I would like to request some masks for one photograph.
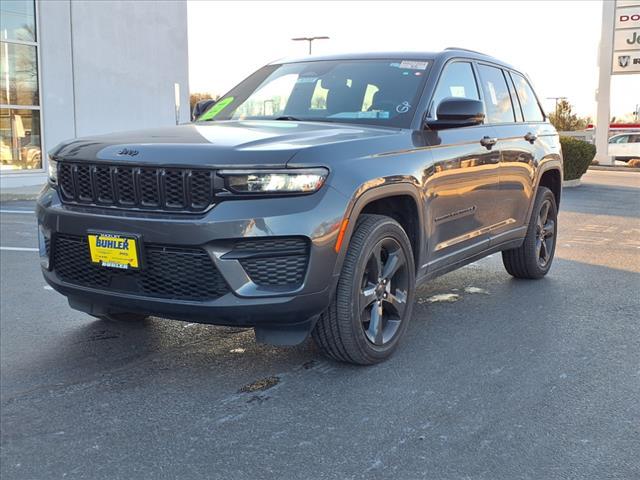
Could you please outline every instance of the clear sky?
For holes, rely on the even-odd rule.
[[[512,64],[530,76],[548,112],[553,109],[553,102],[545,97],[566,96],[579,114],[595,117],[595,91],[597,87],[597,57],[601,23],[602,1],[456,1],[440,2],[368,1],[232,2],[192,0],[188,4],[190,84],[191,91],[223,94],[253,71],[265,64],[282,57],[307,55],[307,42],[291,42],[292,37],[322,35],[332,38],[314,42],[313,53],[321,54],[341,52],[412,50],[432,51],[454,46],[482,51]],[[632,112],[640,100],[640,75],[615,76],[612,81],[612,115],[618,116]]]

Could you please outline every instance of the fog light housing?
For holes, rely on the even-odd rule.
[[[50,271],[51,264],[50,260],[51,246],[51,232],[43,227],[42,225],[39,225],[38,230],[38,237],[39,251],[40,263],[43,268]]]

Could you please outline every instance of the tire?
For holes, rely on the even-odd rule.
[[[102,320],[106,321],[124,323],[137,323],[142,322],[148,318],[148,315],[126,312],[121,313],[111,313],[106,315],[102,315],[98,317]]]
[[[537,193],[526,236],[522,245],[518,248],[502,251],[502,257],[504,266],[508,273],[516,278],[527,279],[540,279],[547,274],[551,266],[554,256],[557,238],[557,209],[555,197],[547,187],[539,187]]]
[[[415,290],[415,265],[411,245],[406,233],[396,221],[386,216],[365,214],[360,217],[348,248],[335,294],[329,307],[320,317],[312,333],[314,341],[323,353],[336,360],[355,364],[368,365],[380,362],[388,358],[397,347],[411,317]]]

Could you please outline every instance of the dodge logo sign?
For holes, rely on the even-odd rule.
[[[623,56],[619,56],[618,59],[619,66],[625,68],[629,65],[630,57],[631,56],[625,55]]]

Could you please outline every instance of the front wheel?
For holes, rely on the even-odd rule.
[[[415,269],[411,244],[404,229],[392,218],[379,215],[363,215],[359,219],[356,229],[351,239],[344,262],[336,293],[328,309],[321,316],[313,331],[314,341],[325,354],[337,360],[362,365],[373,364],[384,360],[392,354],[406,329],[412,310],[415,286]]]
[[[536,197],[526,236],[523,243],[519,248],[502,251],[503,264],[508,273],[516,278],[531,279],[539,279],[546,275],[550,268],[554,257],[557,234],[557,208],[554,194],[547,187],[539,187]]]

